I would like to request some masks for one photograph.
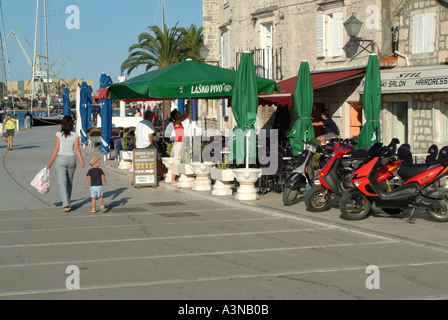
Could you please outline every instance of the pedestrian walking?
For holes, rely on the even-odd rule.
[[[56,160],[56,171],[57,171],[59,187],[63,205],[63,212],[67,212],[70,211],[70,205],[74,174],[76,169],[76,162],[75,153],[78,157],[83,168],[85,166],[79,145],[79,136],[73,130],[74,123],[71,116],[67,115],[62,119],[61,126],[61,131],[56,132],[56,142],[52,157],[49,163],[45,166],[50,170],[55,160]]]
[[[100,167],[100,159],[94,156],[89,160],[89,164],[93,167],[87,172],[87,181],[85,187],[86,190],[90,182],[90,191],[92,202],[92,209],[90,210],[91,214],[96,212],[96,198],[100,199],[99,200],[100,205],[100,209],[103,213],[105,210],[103,199],[104,187],[108,186],[105,175],[103,171]],[[104,186],[103,185],[102,181],[104,182]]]
[[[9,150],[13,150],[13,140],[15,129],[16,124],[17,122],[16,120],[12,118],[10,114],[5,115],[5,122],[4,126],[6,127],[6,131],[4,132],[3,139],[7,144],[7,149]]]

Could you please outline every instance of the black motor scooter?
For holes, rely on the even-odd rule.
[[[284,204],[288,206],[292,204],[295,200],[300,192],[300,189],[306,187],[307,183],[313,186],[314,170],[312,164],[312,158],[316,152],[322,153],[323,151],[321,144],[319,140],[314,138],[309,141],[300,141],[305,144],[305,148],[301,154],[299,158],[298,166],[288,177],[284,183],[283,198]]]

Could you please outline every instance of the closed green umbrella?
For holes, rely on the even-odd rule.
[[[357,140],[357,148],[368,149],[371,145],[377,141],[381,141],[381,133],[379,120],[381,108],[381,79],[378,58],[376,54],[371,54],[368,61],[365,78],[364,90],[362,100],[362,104],[366,121],[362,128]],[[378,128],[378,138],[376,134],[376,128]]]
[[[307,141],[315,137],[314,130],[311,119],[311,116],[313,108],[313,101],[314,95],[309,66],[308,61],[302,61],[300,66],[294,93],[294,102],[295,108],[298,118],[291,130],[288,136],[295,156],[299,154],[304,150],[304,144],[300,141],[304,139]],[[307,131],[306,137],[304,136]]]
[[[248,147],[250,164],[256,156],[257,149],[256,144],[255,123],[257,115],[258,103],[258,97],[259,91],[257,85],[256,73],[252,55],[248,52],[244,52],[239,65],[232,97],[232,109],[234,117],[237,123],[229,140],[229,146],[231,146],[231,152],[229,155],[229,161],[236,159],[237,164],[241,164],[246,156],[246,135],[250,133],[249,148]]]
[[[111,99],[139,99],[144,100],[150,98],[155,98],[160,99],[164,98],[173,99],[179,98],[206,99],[219,99],[232,96],[236,78],[236,71],[222,68],[190,60],[188,60],[177,64],[151,71],[127,80],[127,81],[109,86],[107,93]],[[275,91],[280,91],[274,80],[257,77],[256,79],[259,94],[271,94]]]

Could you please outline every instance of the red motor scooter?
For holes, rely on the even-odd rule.
[[[428,215],[436,221],[443,222],[448,222],[448,203],[445,195],[439,190],[430,190],[430,186],[448,174],[448,160],[437,160],[429,163],[421,164],[410,164],[400,163],[392,166],[399,167],[397,174],[402,178],[403,183],[392,190],[389,190],[381,186],[376,178],[382,162],[386,158],[391,156],[389,148],[372,145],[371,149],[375,147],[378,151],[371,161],[361,167],[353,173],[351,180],[356,188],[348,191],[342,198],[340,204],[340,209],[343,216],[350,220],[359,220],[368,216],[372,203],[387,212],[392,209],[399,212],[410,206],[414,207],[408,220],[410,223],[416,207],[425,208]]]
[[[335,155],[330,159],[325,167],[317,174],[316,179],[319,179],[320,185],[316,183],[305,195],[305,202],[307,209],[313,212],[318,212],[326,210],[330,205],[332,193],[342,197],[348,190],[354,187],[353,183],[350,180],[352,173],[365,163],[369,161],[369,158],[363,158],[359,159],[353,158],[343,158],[343,156],[351,154],[352,150],[349,148],[343,148],[338,143],[335,147]],[[394,172],[396,171],[401,160],[396,161],[390,161],[384,162],[377,175],[377,181],[382,185],[391,190],[392,188],[389,182],[393,177]],[[388,212],[393,214],[394,212]]]
[[[341,146],[340,142],[335,145],[334,154],[323,168],[319,171],[314,180],[315,180],[314,186],[305,193],[305,202],[307,209],[313,212],[318,212],[326,210],[329,206],[331,202],[331,194],[334,193],[341,196],[349,188],[354,186],[347,184],[348,180],[352,173],[365,159],[343,158],[343,156],[351,154],[352,148]]]

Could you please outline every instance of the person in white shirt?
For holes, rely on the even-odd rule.
[[[144,120],[140,121],[137,125],[135,132],[136,146],[137,149],[143,149],[147,148],[151,145],[154,145],[154,139],[153,134],[155,133],[154,128],[152,121],[153,115],[152,111],[149,110],[144,113]],[[159,175],[164,178],[165,174],[163,170],[162,164],[159,153],[157,151],[157,167]]]

